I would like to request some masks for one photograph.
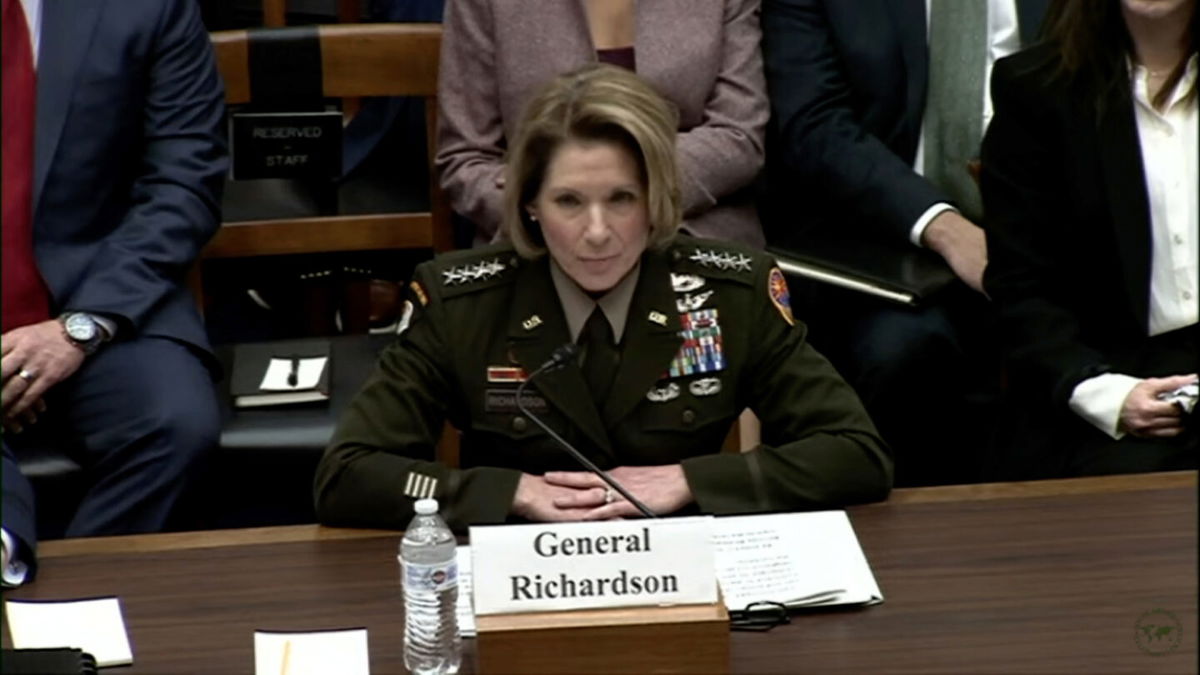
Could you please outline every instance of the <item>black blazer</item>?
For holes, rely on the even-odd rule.
[[[772,109],[767,151],[772,195],[771,240],[782,243],[795,239],[797,220],[813,226],[847,219],[868,222],[894,241],[906,242],[913,224],[932,204],[951,200],[912,170],[924,112],[928,75],[925,0],[765,0],[762,21],[765,66]],[[1030,43],[1040,24],[1047,0],[1017,0],[1018,16],[1023,42]]]
[[[1013,376],[1043,397],[1048,392],[1056,406],[1065,406],[1076,384],[1109,369],[1125,370],[1147,344],[1152,244],[1149,203],[1130,87],[1118,87],[1106,97],[1100,115],[1093,97],[1065,86],[1049,86],[1035,66],[1050,57],[1047,47],[1038,47],[998,61],[992,79],[994,116],[984,142],[982,183],[989,259],[983,285],[997,306]],[[1195,190],[1197,176],[1186,179]]]

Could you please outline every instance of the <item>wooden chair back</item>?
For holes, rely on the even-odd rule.
[[[442,30],[439,24],[327,24],[316,27],[320,45],[322,96],[329,98],[404,96],[424,98],[430,210],[426,212],[314,217],[226,222],[202,252],[200,260],[260,256],[402,249],[450,250],[453,246],[450,208],[440,188],[434,167],[439,58]],[[228,105],[251,104],[250,30],[212,32],[217,64],[225,83]],[[439,458],[450,466],[458,465],[458,434],[447,424],[438,447]],[[312,27],[260,28],[277,32],[280,39],[288,39],[290,30],[299,39],[303,33],[311,36]],[[198,264],[191,282],[199,303],[204,303]]]
[[[433,24],[342,24],[317,26],[320,44],[323,94],[327,97],[408,96],[424,98],[427,139],[427,158],[430,174],[430,212],[311,217],[273,220],[226,222],[201,255],[205,259],[217,258],[374,250],[427,248],[442,252],[453,247],[449,205],[442,193],[433,166],[437,105],[437,89],[441,26]],[[226,84],[226,102],[232,106],[251,102],[249,30],[218,31],[212,34],[218,68]],[[311,31],[310,27],[269,29],[286,35],[289,31]]]
[[[262,0],[263,25],[267,27],[281,27],[286,25],[286,15],[288,7],[288,0]],[[337,5],[338,20],[342,23],[354,23],[360,21],[361,11],[360,0],[338,0]]]

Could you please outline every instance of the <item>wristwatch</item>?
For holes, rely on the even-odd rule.
[[[105,334],[100,324],[91,315],[80,312],[66,313],[60,318],[67,338],[87,355],[93,354],[105,339]]]

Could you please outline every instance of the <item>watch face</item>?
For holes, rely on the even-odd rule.
[[[97,333],[97,328],[95,322],[88,316],[81,314],[73,314],[66,319],[64,326],[69,337],[73,340],[80,342],[87,342],[93,339]]]

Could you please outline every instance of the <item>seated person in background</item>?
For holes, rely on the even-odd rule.
[[[982,186],[991,259],[983,281],[997,306],[1011,367],[1010,386],[1027,408],[1009,453],[997,458],[999,478],[1028,478],[1196,468],[1199,445],[1196,417],[1157,397],[1195,380],[1200,361],[1198,318],[1198,169],[1197,56],[1200,34],[1196,0],[1102,0],[1057,0],[1050,13],[1047,43],[998,62],[992,83],[995,117],[984,144]]]
[[[8,506],[10,473],[26,451],[67,443],[86,473],[87,491],[66,530],[67,537],[156,531],[163,527],[195,461],[214,445],[220,424],[204,330],[193,299],[183,283],[186,271],[218,226],[219,195],[227,163],[222,133],[223,93],[208,38],[193,0],[134,0],[91,4],[3,1],[3,333],[0,337],[5,458],[5,502]],[[10,509],[4,508],[5,538],[29,535],[29,528],[9,530]]]
[[[492,0],[452,0],[446,4],[439,87],[440,111],[437,166],[454,210],[475,224],[478,242],[487,243],[501,233],[506,144],[512,140],[521,111],[536,89],[554,76],[600,60],[622,66],[641,75],[680,110],[677,143],[685,231],[691,235],[727,240],[761,249],[765,242],[750,192],[763,164],[763,137],[768,111],[760,48],[759,0],[722,0],[702,2],[691,0],[589,0],[529,3]]]
[[[379,369],[351,403],[317,470],[315,495],[318,518],[328,524],[400,528],[410,520],[415,498],[436,496],[452,528],[517,519],[536,521],[604,519],[639,515],[633,505],[610,492],[517,409],[516,386],[565,343],[582,343],[583,359],[542,376],[525,391],[528,407],[656,513],[726,513],[827,508],[885,498],[891,485],[891,458],[851,389],[805,340],[805,328],[791,317],[785,281],[771,259],[749,249],[676,235],[681,217],[675,142],[676,118],[669,104],[632,72],[606,65],[593,65],[554,80],[532,99],[509,152],[504,229],[512,243],[449,254],[419,266],[409,299],[416,311],[407,330],[381,357]],[[764,444],[745,454],[722,454],[719,449],[732,423],[747,406],[762,420]],[[446,418],[463,432],[460,469],[434,462],[434,444]]]
[[[984,84],[992,63],[1036,35],[1046,0],[903,0],[859,2],[836,0],[766,0],[763,9],[764,56],[772,110],[768,164],[770,191],[764,219],[772,246],[800,250],[811,240],[875,241],[883,252],[923,246],[942,257],[961,281],[913,309],[811,281],[797,289],[798,306],[812,330],[813,340],[855,388],[895,454],[897,486],[963,482],[978,479],[979,451],[986,443],[998,393],[997,350],[989,338],[992,311],[980,289],[987,258],[977,186],[969,170],[991,111]]]

